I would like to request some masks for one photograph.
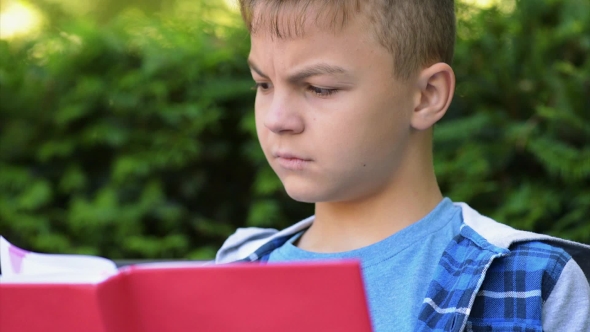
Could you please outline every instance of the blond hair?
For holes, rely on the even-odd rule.
[[[456,26],[454,8],[454,0],[262,0],[239,0],[242,16],[251,34],[262,28],[272,33],[275,37],[282,38],[302,35],[305,23],[313,8],[315,24],[321,27],[336,30],[343,27],[354,15],[366,14],[372,24],[374,32],[380,44],[392,54],[394,63],[394,76],[400,79],[408,79],[421,69],[438,62],[451,63],[453,58]]]

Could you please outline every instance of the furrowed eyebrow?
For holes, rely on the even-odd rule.
[[[250,68],[260,76],[266,79],[269,79],[269,77],[262,72],[252,61],[253,60],[248,59],[247,61]]]
[[[290,75],[287,79],[290,83],[295,84],[299,83],[310,77],[324,75],[346,74],[347,72],[343,67],[335,66],[324,63],[319,63],[305,68],[294,74]],[[268,79],[268,76],[261,71],[249,58],[248,63],[251,69],[263,78]]]
[[[298,72],[288,77],[288,81],[293,84],[301,82],[310,77],[324,75],[328,75],[343,74],[347,72],[344,68],[323,63],[319,63],[305,68]]]

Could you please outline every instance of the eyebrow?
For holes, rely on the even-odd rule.
[[[329,75],[344,74],[348,72],[342,67],[331,65],[324,63],[318,63],[305,68],[289,76],[287,79],[290,83],[295,84],[299,83],[310,77],[324,75]],[[248,63],[251,69],[263,78],[268,79],[268,76],[265,74],[254,64],[252,60],[248,59]]]
[[[270,78],[265,74],[254,64],[252,60],[248,59],[247,61],[250,68],[252,70],[258,74],[260,76],[266,79]]]

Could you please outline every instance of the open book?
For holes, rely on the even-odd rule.
[[[363,284],[358,262],[307,263],[291,264],[242,264],[214,265],[199,263],[160,263],[128,266],[120,269],[110,260],[94,256],[41,254],[26,251],[12,245],[0,236],[0,332],[52,331],[69,332],[79,331],[90,332],[212,331],[349,331],[353,332],[371,331]]]

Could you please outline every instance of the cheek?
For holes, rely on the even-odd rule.
[[[341,109],[339,116],[333,116],[330,120],[322,118],[323,129],[314,141],[321,142],[323,153],[332,155],[331,159],[335,166],[346,164],[351,167],[360,167],[367,171],[387,165],[391,166],[397,162],[397,158],[407,139],[410,129],[410,119],[407,115],[408,104],[398,98],[367,98],[371,103],[348,103],[345,109]]]
[[[373,145],[389,147],[391,149],[402,139],[409,134],[411,126],[410,122],[412,110],[411,103],[409,103],[410,98],[406,96],[398,94],[385,95],[385,91],[381,96],[375,96],[370,106],[370,110],[365,115],[365,123],[367,123],[366,134],[372,140],[371,144]]]
[[[256,97],[255,106],[254,117],[256,132],[259,140],[262,145],[264,141],[268,134],[268,128],[266,128],[264,122],[265,112],[264,101],[258,96]]]
[[[360,143],[361,146],[369,147],[375,144],[381,143],[386,144],[396,137],[403,136],[405,132],[409,130],[410,126],[409,105],[406,98],[398,98],[380,95],[373,95],[358,102],[349,102],[342,106],[340,114],[333,117],[332,121],[331,130],[342,139]]]

